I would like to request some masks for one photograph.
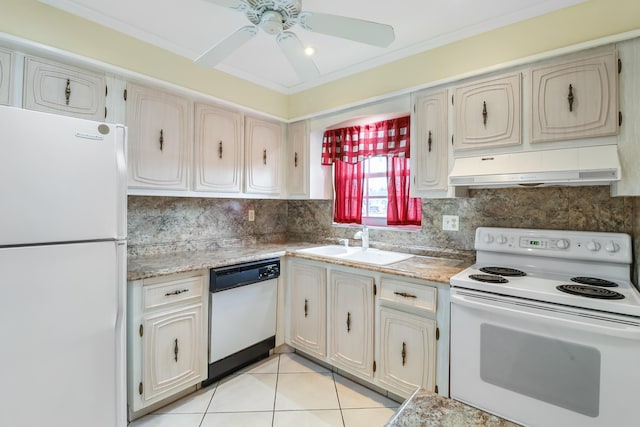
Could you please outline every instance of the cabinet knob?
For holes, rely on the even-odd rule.
[[[164,138],[163,133],[163,129],[161,129],[160,132],[159,143],[160,151],[163,151]]]
[[[432,150],[432,133],[430,130],[428,133],[428,152],[431,152]]]
[[[178,357],[179,349],[178,340],[176,337],[174,344],[174,359],[177,363],[178,361]]]
[[[306,298],[304,301],[304,313],[305,319],[308,315],[308,301]]]
[[[222,159],[223,153],[223,142],[221,141],[219,141],[219,145],[218,149],[219,159]]]
[[[406,344],[404,341],[402,344],[401,357],[402,355],[402,366],[405,366],[406,360]]]
[[[294,167],[298,168],[298,153],[296,152],[294,152]]]
[[[347,327],[347,332],[350,332],[351,326],[351,316],[349,311],[347,314],[347,323],[346,321]]]
[[[263,151],[263,164],[266,165],[267,163],[267,151],[265,148]]]

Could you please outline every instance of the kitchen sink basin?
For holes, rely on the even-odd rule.
[[[340,257],[341,258],[356,262],[360,262],[368,264],[379,265],[386,265],[405,260],[412,257],[413,255],[402,253],[372,249],[370,248],[365,251],[360,250]]]
[[[319,256],[338,257],[348,255],[357,251],[361,251],[361,248],[357,247],[348,247],[336,245],[329,245],[325,246],[315,247],[297,250],[297,252],[306,253]]]
[[[347,247],[336,245],[323,246],[303,249],[298,250],[297,252],[338,259],[342,259],[362,263],[376,265],[386,265],[405,260],[412,257],[413,255],[402,253],[374,249],[370,248],[364,251],[359,247]]]

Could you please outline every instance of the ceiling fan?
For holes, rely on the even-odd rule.
[[[230,8],[243,13],[253,25],[243,26],[195,59],[197,64],[209,67],[215,66],[235,50],[257,35],[258,28],[269,34],[276,36],[276,41],[300,78],[305,81],[319,76],[319,70],[311,58],[304,53],[304,47],[296,34],[287,30],[297,24],[306,30],[355,41],[380,47],[387,47],[395,40],[394,28],[389,25],[342,16],[304,11],[300,0],[205,0],[217,5]]]

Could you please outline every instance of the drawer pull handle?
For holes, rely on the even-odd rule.
[[[219,145],[218,149],[219,159],[222,159],[223,155],[223,142],[221,141],[219,141]]]
[[[351,328],[351,316],[349,311],[347,314],[347,323],[346,321],[347,327],[347,332],[350,332]]]
[[[568,101],[569,105],[569,111],[572,112],[574,100],[574,97],[572,84],[570,84],[569,87]]]
[[[183,289],[179,290],[176,290],[171,292],[165,293],[165,296],[170,297],[168,296],[178,295],[190,291],[187,289]]]
[[[403,292],[397,292],[397,291],[393,294],[407,298],[417,298],[417,296],[415,295],[410,294]]]
[[[304,313],[305,319],[308,315],[308,301],[306,298],[304,301]]]
[[[69,105],[70,101],[71,92],[70,79],[67,79],[66,83],[65,94],[66,105]]]
[[[163,129],[161,129],[160,132],[159,143],[160,151],[163,151],[164,138],[163,133]]]
[[[483,101],[483,112],[482,110],[483,122],[483,123],[486,128],[488,114],[487,109],[486,103],[487,102]]]
[[[174,346],[174,359],[177,363],[178,361],[178,354],[179,352],[178,339],[175,339]]]
[[[401,353],[402,359],[402,366],[405,366],[406,360],[406,344],[404,341],[402,344],[402,349]]]
[[[431,152],[432,150],[432,133],[430,130],[428,133],[428,152]]]

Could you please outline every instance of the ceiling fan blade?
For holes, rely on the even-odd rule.
[[[387,47],[395,40],[395,36],[393,27],[389,25],[347,17],[335,15],[311,12],[301,12],[298,17],[298,21],[301,27],[307,30],[351,40],[380,47]]]
[[[245,0],[206,0],[207,2],[215,4],[224,7],[240,10],[244,10],[248,8],[249,7]]]
[[[316,65],[310,57],[305,54],[304,47],[301,42],[295,34],[291,32],[283,32],[278,35],[276,39],[280,47],[299,77],[304,81],[311,80],[318,77],[320,73]]]
[[[238,48],[251,39],[257,34],[257,28],[254,26],[246,26],[239,29],[199,56],[195,61],[198,64],[207,67],[213,67],[220,62]]]

